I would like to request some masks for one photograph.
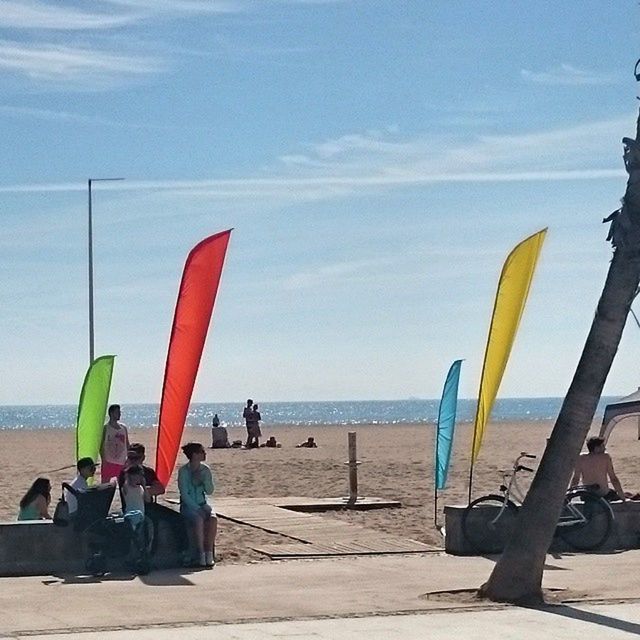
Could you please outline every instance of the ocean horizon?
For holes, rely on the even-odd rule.
[[[334,424],[349,425],[381,424],[388,425],[437,422],[439,403],[438,399],[407,399],[384,401],[332,401],[260,402],[260,409],[264,426],[318,426]],[[70,429],[75,427],[77,405],[0,405],[0,430],[29,429]],[[556,419],[563,401],[562,397],[542,398],[501,398],[496,400],[490,419],[495,422],[520,421],[544,421]],[[205,427],[210,425],[212,416],[217,413],[223,426],[232,427],[245,425],[242,416],[243,402],[191,403],[186,423],[189,427]],[[159,404],[151,403],[130,404],[122,403],[122,421],[130,428],[152,428],[157,425]],[[457,422],[462,423],[474,421],[477,399],[458,399]],[[614,401],[618,397],[602,397],[595,416],[601,416],[607,403]]]

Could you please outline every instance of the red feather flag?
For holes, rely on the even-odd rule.
[[[156,472],[161,483],[166,486],[173,472],[195,382],[212,314],[231,231],[227,230],[206,238],[193,248],[187,257],[179,290],[169,344],[160,408],[156,458]]]

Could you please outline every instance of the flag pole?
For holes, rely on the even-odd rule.
[[[440,423],[438,419],[435,431],[435,441],[434,472],[434,527],[437,528],[437,520],[438,488],[437,474],[439,458],[438,457],[438,439],[439,435]]]
[[[476,441],[477,431],[474,424],[474,431],[472,443],[472,447],[470,465],[469,475],[468,492],[468,504],[471,504],[472,490],[473,479],[474,465],[474,456]]]

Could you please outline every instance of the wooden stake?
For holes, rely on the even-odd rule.
[[[357,461],[356,438],[356,432],[348,432],[349,476],[349,503],[354,504],[357,500],[358,494]]]

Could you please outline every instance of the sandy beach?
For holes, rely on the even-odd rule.
[[[271,428],[265,424],[263,436],[274,435],[282,445],[280,449],[236,450],[208,450],[208,462],[213,468],[216,480],[216,496],[264,497],[277,496],[335,497],[348,495],[347,447],[348,431],[357,431],[359,467],[359,494],[400,500],[402,507],[362,512],[346,511],[325,513],[323,517],[347,519],[368,527],[441,546],[441,536],[433,525],[433,425],[287,427]],[[0,496],[0,521],[15,520],[19,499],[37,475],[49,477],[55,486],[51,511],[58,497],[60,483],[73,477],[72,469],[61,469],[73,463],[73,430],[0,430],[0,465],[4,490]],[[541,456],[553,422],[517,422],[488,424],[485,441],[475,470],[474,495],[495,491],[500,483],[499,469],[509,468],[520,450]],[[255,543],[278,543],[282,537],[220,519],[217,553],[221,564],[266,560],[250,548]],[[627,420],[614,431],[608,448],[625,490],[634,492],[640,489],[639,443],[635,423]],[[443,504],[466,504],[469,456],[472,425],[458,425],[447,489],[440,496],[440,515]],[[131,430],[130,440],[144,442],[151,465],[155,456],[155,429]],[[194,440],[210,445],[210,429],[186,429],[183,441]],[[294,447],[309,435],[315,435],[318,449],[298,449]],[[175,473],[166,493],[168,497],[177,497]],[[229,439],[242,439],[245,429],[232,428]]]

